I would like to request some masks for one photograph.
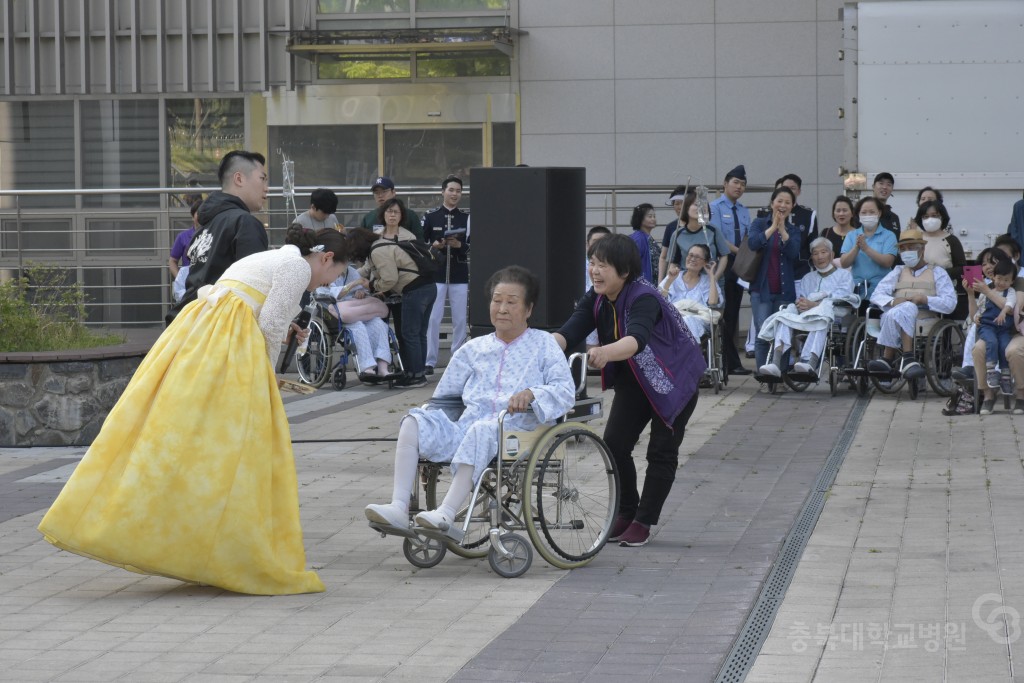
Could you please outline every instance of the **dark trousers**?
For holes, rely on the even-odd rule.
[[[401,340],[400,353],[406,375],[423,376],[425,367],[428,320],[437,294],[436,286],[431,282],[411,290],[404,290],[401,305],[400,336]]]
[[[617,466],[620,484],[619,514],[648,525],[657,524],[665,501],[673,485],[678,465],[678,454],[687,423],[695,408],[699,394],[695,394],[675,420],[671,431],[655,412],[631,371],[625,369],[616,373],[614,395],[604,435],[604,439],[610,450]],[[642,494],[638,493],[636,468],[633,459],[633,451],[642,432],[650,421],[651,427],[647,457],[647,467]]]
[[[743,366],[736,345],[736,337],[738,332],[740,309],[745,289],[738,284],[736,275],[729,268],[724,275],[725,282],[724,287],[725,304],[722,322],[723,328],[722,351],[723,361],[726,371]]]

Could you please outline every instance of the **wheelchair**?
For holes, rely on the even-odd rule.
[[[297,370],[301,381],[319,389],[330,377],[334,390],[343,390],[347,384],[347,372],[351,359],[355,358],[355,348],[351,334],[339,318],[332,313],[330,307],[336,302],[333,296],[321,294],[314,294],[313,299],[316,305],[316,313],[312,318],[309,325],[309,335],[306,353],[296,357]],[[392,359],[392,368],[394,377],[385,380],[390,389],[403,370],[397,336],[388,324],[388,336]],[[337,359],[335,362],[335,350],[337,346]]]
[[[826,342],[816,371],[812,373],[795,372],[790,364],[779,378],[762,375],[755,375],[755,379],[767,387],[770,394],[777,393],[779,383],[783,383],[794,392],[804,392],[812,386],[819,384],[824,376],[826,365],[828,369],[828,380],[831,396],[836,396],[844,376],[843,367],[845,359],[849,357],[847,349],[849,331],[858,323],[857,307],[847,302],[839,300],[833,303],[835,318],[827,330]],[[792,359],[793,350],[802,348],[808,333],[794,329],[792,336],[792,347],[788,353]]]
[[[924,367],[927,384],[936,394],[946,397],[951,396],[955,388],[951,372],[962,363],[965,335],[962,322],[943,315],[921,310],[916,321],[913,345],[914,358]],[[865,315],[850,332],[848,350],[851,363],[843,372],[853,381],[859,396],[867,396],[871,386],[883,394],[896,394],[906,385],[911,398],[916,400],[923,385],[921,379],[907,381],[902,375],[903,361],[899,361],[899,367],[887,372],[871,371],[866,366],[871,360],[882,357],[883,347],[876,342],[880,331],[882,310],[873,304],[867,308]]]
[[[448,551],[467,559],[487,558],[490,568],[501,577],[514,578],[523,575],[532,565],[534,551],[555,568],[570,569],[587,565],[605,545],[618,509],[619,490],[615,462],[601,437],[586,422],[601,416],[601,398],[586,398],[586,367],[584,354],[573,354],[569,362],[580,367],[577,382],[577,405],[555,425],[528,432],[505,431],[506,410],[498,415],[498,452],[475,486],[468,501],[457,513],[454,528],[442,531],[413,526],[416,513],[436,508],[443,496],[438,492],[449,471],[449,464],[419,460],[417,481],[410,504],[410,525],[407,530],[369,522],[382,536],[395,535],[403,537],[403,555],[414,567],[431,568],[441,562]],[[459,397],[432,399],[428,406],[443,409],[455,420],[463,408]]]
[[[700,343],[704,351],[707,368],[699,386],[713,388],[716,395],[728,384],[728,374],[725,370],[722,348],[721,312],[713,309],[713,320],[708,332],[701,338]]]

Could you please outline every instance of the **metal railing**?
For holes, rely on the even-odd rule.
[[[171,303],[171,280],[168,262],[170,249],[177,233],[192,225],[185,196],[210,193],[219,187],[10,190],[0,191],[0,281],[12,278],[35,262],[69,270],[69,280],[82,284],[87,296],[88,324],[120,327],[161,325],[163,315]],[[586,226],[601,225],[617,231],[630,232],[629,220],[633,206],[646,200],[655,205],[663,215],[662,226],[675,217],[670,208],[662,206],[672,187],[643,185],[624,186],[596,185],[587,187]],[[338,221],[344,225],[357,225],[365,213],[376,206],[366,187],[330,186],[339,197]],[[268,208],[257,214],[267,228],[272,246],[279,246],[292,219],[282,187],[272,187],[268,196]],[[437,186],[398,186],[398,195],[420,214],[441,202]],[[88,197],[105,197],[109,203],[128,204],[148,195],[153,206],[89,206]],[[295,187],[296,210],[301,213],[308,207],[304,204],[314,186]],[[55,198],[68,199],[66,206],[24,206]],[[467,185],[463,203],[471,208],[471,188]],[[747,192],[759,192],[771,188],[750,187]]]

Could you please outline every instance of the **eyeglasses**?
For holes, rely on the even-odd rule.
[[[706,260],[704,256],[699,255],[689,254],[685,257],[687,261],[701,261]]]
[[[396,214],[400,215],[402,212],[398,209],[388,209],[383,213],[387,214],[391,214],[394,215]]]

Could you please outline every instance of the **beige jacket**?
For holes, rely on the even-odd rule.
[[[410,241],[418,239],[414,234],[404,228],[400,228],[397,239],[382,238],[373,243],[370,254],[359,273],[370,280],[372,291],[376,293],[400,294],[407,285],[419,277],[415,261],[397,245],[397,241]],[[389,247],[378,247],[381,243],[393,245]]]

